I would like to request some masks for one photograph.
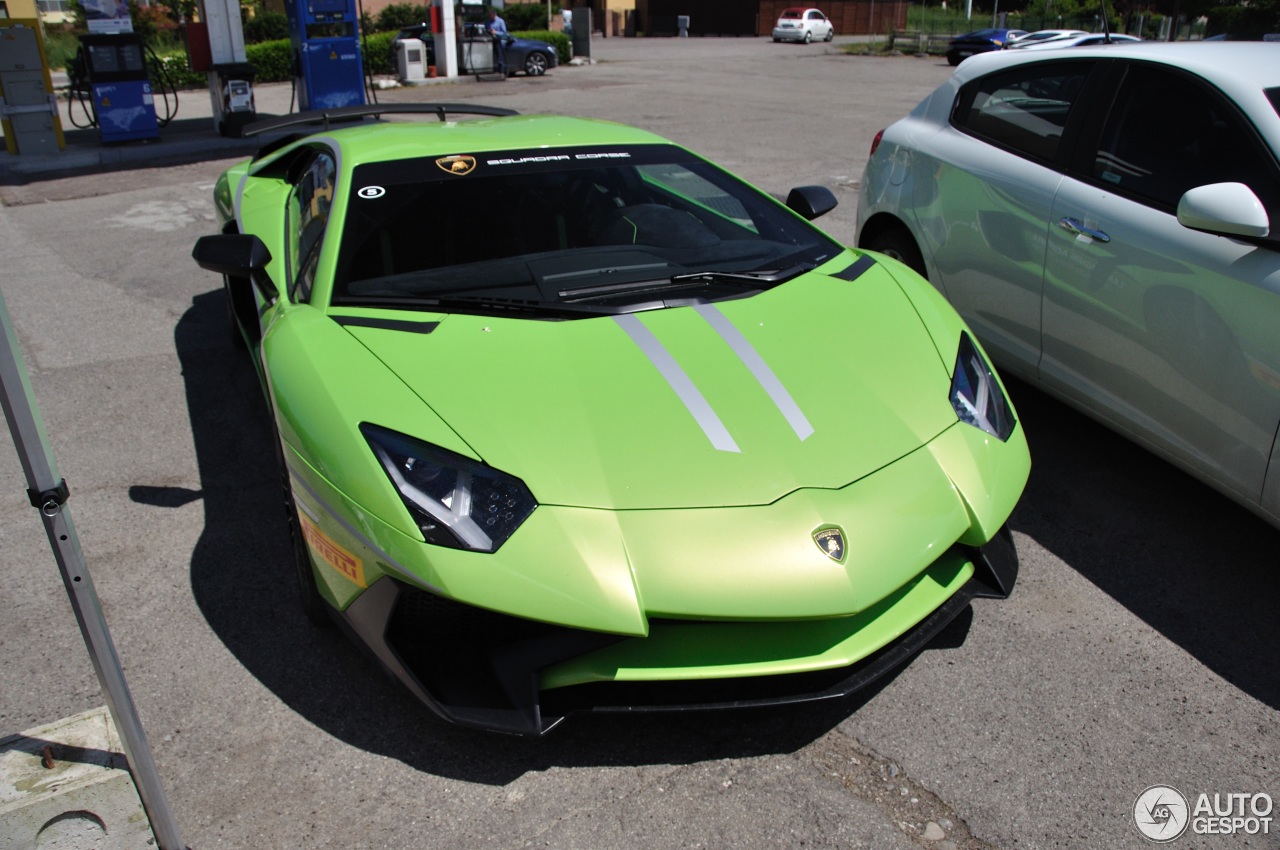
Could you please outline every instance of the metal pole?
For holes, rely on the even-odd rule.
[[[80,629],[123,746],[139,796],[161,850],[184,850],[185,846],[171,812],[106,623],[67,506],[68,488],[59,475],[4,298],[0,295],[0,399],[28,484],[31,504],[39,510]]]

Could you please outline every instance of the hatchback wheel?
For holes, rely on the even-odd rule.
[[[877,232],[863,241],[860,247],[884,254],[905,264],[922,277],[928,279],[922,255],[913,237],[901,225]]]

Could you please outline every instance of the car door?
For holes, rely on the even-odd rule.
[[[291,154],[284,178],[289,190],[284,197],[283,217],[274,212],[267,220],[284,222],[277,278],[274,282],[279,291],[266,294],[256,287],[242,291],[252,292],[253,304],[237,311],[242,323],[257,318],[259,339],[265,348],[268,335],[285,322],[293,309],[310,301],[333,202],[336,176],[336,158],[330,149],[303,147]],[[254,358],[260,373],[265,373],[264,351],[255,349]]]
[[[813,34],[813,37],[826,38],[829,28],[826,17],[821,11],[815,10],[810,10],[807,14],[806,29]]]
[[[1116,94],[1092,142],[1085,145],[1054,200],[1046,261],[1041,378],[1112,425],[1250,501],[1258,502],[1280,415],[1280,258],[1274,233],[1280,207],[1280,174],[1274,157],[1247,118],[1222,93],[1199,77],[1163,65],[1135,63],[1117,66],[1107,88]],[[1248,184],[1270,215],[1273,237],[1249,240],[1194,231],[1177,223],[1176,207],[1186,189],[1224,182]]]
[[[914,199],[925,254],[933,257],[938,285],[996,358],[1012,371],[1032,375],[1039,359],[1041,294],[1047,225],[1052,202],[1065,171],[1065,149],[1080,120],[1075,107],[1096,65],[1093,61],[1024,64],[971,82],[959,94],[951,123],[959,133],[948,133],[931,147],[937,152],[936,162],[924,156],[912,164]]]

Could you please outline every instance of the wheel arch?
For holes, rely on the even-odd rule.
[[[929,273],[929,267],[920,246],[920,241],[907,223],[896,215],[886,212],[879,212],[874,214],[862,224],[858,237],[857,247],[868,250],[880,250],[886,239],[892,235],[908,241],[918,260],[917,272],[930,281],[935,280]],[[907,262],[908,265],[915,267],[917,263]],[[905,262],[907,258],[897,257]]]

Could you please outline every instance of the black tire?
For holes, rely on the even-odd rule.
[[[828,32],[824,40],[826,42],[831,42],[834,37],[834,28],[828,30]]]
[[[301,610],[311,624],[318,627],[328,628],[334,625],[329,615],[330,607],[319,591],[290,484],[288,471],[278,436],[276,446],[280,470],[283,500],[291,547],[291,556]]]
[[[812,31],[806,31],[804,36],[803,43],[808,44],[812,42]]]
[[[524,64],[524,69],[525,73],[531,76],[540,76],[545,74],[548,68],[549,62],[547,58],[544,54],[537,52],[532,52],[527,57]]]
[[[860,247],[884,254],[905,264],[922,277],[928,279],[922,255],[917,244],[909,232],[900,226],[877,231],[869,238],[864,238]]]

